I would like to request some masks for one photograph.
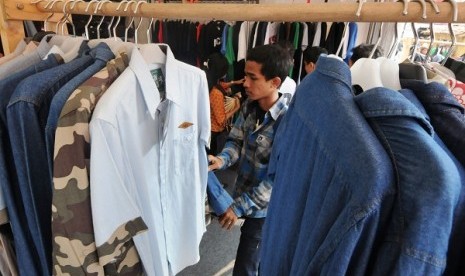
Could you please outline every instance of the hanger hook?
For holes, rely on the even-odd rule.
[[[89,26],[92,20],[93,16],[92,12],[89,16],[89,18],[85,26],[85,34],[87,39],[90,39],[89,28]],[[86,12],[88,12],[89,8],[91,4],[96,2],[99,0],[91,0],[87,5],[85,11]]]
[[[69,3],[73,3],[77,0],[68,0],[70,1],[65,1],[65,3],[63,5],[63,13],[66,15],[62,18],[64,19],[62,23],[62,34],[64,34],[64,27],[65,27],[67,22],[69,22],[71,24],[73,31],[73,36],[76,36],[75,26],[70,18],[71,15],[69,11],[68,13],[66,10],[66,8]]]
[[[94,10],[94,15],[97,14],[98,11],[100,11],[101,7],[105,2],[109,2],[109,0],[102,0],[98,2]],[[100,21],[97,26],[97,39],[100,39],[100,27],[103,22],[105,15],[102,15],[102,17]]]
[[[414,22],[412,22],[411,25],[412,31],[414,35],[414,45],[412,54],[411,59],[412,62],[414,62],[418,45],[419,38],[417,30]]]
[[[453,11],[453,13],[452,22],[456,22],[458,17],[458,10],[456,0],[445,0],[447,1],[451,4]]]
[[[138,44],[138,31],[140,27],[143,20],[143,16],[142,18],[141,16],[138,24],[135,29],[135,43]],[[146,3],[145,1],[139,1],[136,6],[135,10],[134,11],[134,15],[136,15],[141,4]]]
[[[55,34],[59,34],[59,30],[60,26],[61,25],[65,22],[67,15],[66,11],[65,13],[65,8],[68,2],[69,1],[64,1],[62,13],[63,13],[63,15],[56,24]],[[62,33],[63,35],[63,32]]]
[[[109,3],[112,1],[108,0],[103,0],[99,3],[98,7],[98,11],[100,12],[102,8],[104,3]],[[111,31],[110,31],[112,23],[113,23],[115,16],[112,16],[110,23],[109,21],[108,29],[108,33],[109,39],[111,36]],[[104,20],[105,16],[102,16],[102,18],[97,26],[98,34],[99,37],[100,35],[100,28]]]
[[[430,41],[427,52],[425,58],[425,63],[427,63],[431,56],[430,54],[434,43],[435,41],[434,26],[434,25],[431,21],[430,26]]]
[[[427,1],[433,6],[433,10],[434,9],[436,14],[439,14],[440,12],[439,8],[435,1],[433,0],[425,0]]]
[[[116,29],[119,23],[120,23],[121,17],[122,16],[118,16],[118,18],[116,22],[114,27],[113,28],[113,35],[116,41],[117,38]],[[120,11],[119,10],[123,3],[127,3],[129,1],[127,0],[122,0],[119,4],[116,9],[116,11]]]
[[[451,56],[453,47],[455,47],[456,41],[456,35],[452,26],[452,23],[448,23],[448,27],[451,38],[451,44],[447,53],[441,64],[444,65],[449,57]],[[453,14],[452,21],[455,22],[456,22],[458,13],[457,5],[455,0],[447,0],[451,3],[453,10]]]
[[[131,16],[131,19],[129,23],[125,29],[125,37],[124,41],[127,42],[128,37],[128,33],[129,29],[132,25],[134,21],[134,16]],[[126,6],[125,7],[124,11],[126,12],[128,9],[131,3],[132,4],[137,2],[133,0],[129,0],[131,1],[128,1]]]
[[[52,1],[47,3],[44,8],[47,9],[51,10],[56,2],[61,1],[59,2],[63,2],[63,0],[54,0]],[[48,21],[54,14],[54,12],[53,12],[45,19],[44,24],[44,31],[47,31],[48,30],[47,25],[48,27]]]
[[[401,0],[399,1],[403,2],[403,10],[402,14],[405,15],[409,14],[408,13],[408,1],[410,0]]]
[[[396,21],[394,24],[394,41],[390,49],[389,48],[389,52],[387,56],[389,58],[390,58],[397,52],[397,48],[399,43],[398,26],[398,24]]]
[[[358,17],[360,17],[363,4],[363,2],[366,0],[359,0],[358,7],[355,15]]]
[[[379,45],[382,38],[384,22],[382,22],[380,26],[379,35],[378,39],[371,52],[368,58],[371,59],[373,58],[374,54],[376,51]]]
[[[405,11],[404,9],[404,14],[407,15],[407,13],[408,7],[407,7],[409,2],[419,2],[421,4],[422,8],[422,18],[425,19],[427,18],[426,11],[426,5],[425,0],[405,0],[406,6]]]
[[[151,17],[148,28],[147,29],[147,35],[148,43],[152,43],[151,30],[153,26],[154,19],[155,18]]]

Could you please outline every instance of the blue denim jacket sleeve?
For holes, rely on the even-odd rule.
[[[210,171],[208,174],[207,191],[208,199],[210,204],[214,211],[218,216],[223,214],[230,207],[233,202],[232,198],[229,194],[223,187],[214,173]]]

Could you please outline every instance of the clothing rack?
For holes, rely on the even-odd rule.
[[[230,21],[276,21],[291,22],[295,21],[316,22],[324,21],[329,22],[343,21],[348,22],[352,21],[359,22],[395,22],[448,23],[452,22],[465,23],[465,3],[457,3],[457,19],[453,21],[454,9],[450,2],[437,3],[439,14],[429,2],[403,2],[364,3],[359,10],[360,3],[336,3],[286,4],[211,4],[189,3],[179,4],[145,3],[137,5],[135,1],[121,4],[114,2],[107,1],[94,13],[99,2],[67,1],[63,0],[39,1],[33,3],[28,0],[3,0],[0,4],[0,16],[1,26],[0,33],[5,53],[13,51],[18,42],[25,37],[22,25],[22,20],[45,21],[50,15],[49,22],[57,22],[62,16],[64,11],[70,14],[88,14],[114,16],[129,16],[162,19],[213,20],[218,19]],[[55,2],[51,6],[48,2]],[[355,14],[360,10],[359,16]]]

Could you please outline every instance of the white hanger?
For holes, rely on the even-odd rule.
[[[383,87],[381,75],[381,68],[380,64],[377,60],[369,58],[360,58],[354,63],[350,69],[352,78],[352,85],[358,85],[365,91],[377,87]],[[360,1],[358,11],[357,9],[356,15],[360,15],[363,1]],[[379,39],[373,50],[370,56],[372,56],[376,49],[378,42],[381,40]],[[380,37],[381,35],[381,27],[380,29]]]
[[[354,63],[350,69],[352,77],[352,85],[357,85],[361,86],[364,91],[377,87],[384,87],[381,76],[381,68],[380,64],[377,60],[368,58],[360,58]]]
[[[399,67],[398,63],[394,60],[384,57],[379,57],[375,60],[380,64],[381,80],[384,87],[389,88],[393,90],[400,90],[401,88],[400,80],[399,75]]]
[[[159,43],[157,44],[147,44],[141,45],[140,44],[139,49],[141,53],[144,57],[147,57],[146,62],[149,64],[166,64],[166,59],[167,57],[165,53],[161,50],[160,46],[164,46],[168,47],[168,45]]]

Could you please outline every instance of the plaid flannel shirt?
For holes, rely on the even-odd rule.
[[[266,217],[267,208],[272,189],[272,182],[267,177],[267,172],[275,131],[279,123],[278,118],[284,115],[287,110],[289,100],[285,97],[281,96],[265,115],[263,122],[258,125],[258,119],[256,115],[256,109],[259,108],[257,101],[246,101],[243,106],[229,134],[228,139],[223,150],[218,156],[223,162],[222,170],[229,167],[239,160],[239,170],[234,197],[234,202],[231,207],[239,217],[248,216],[246,217],[259,218]]]

